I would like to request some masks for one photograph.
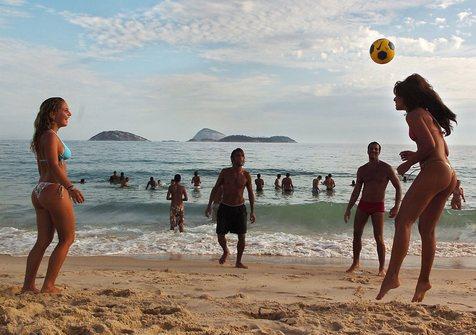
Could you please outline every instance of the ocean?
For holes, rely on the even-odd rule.
[[[352,222],[344,223],[343,214],[352,190],[351,183],[359,166],[367,162],[366,144],[318,144],[155,142],[111,142],[65,141],[74,154],[68,162],[68,172],[72,181],[86,180],[86,184],[79,186],[87,202],[75,206],[77,222],[77,236],[69,254],[78,255],[123,255],[127,256],[202,255],[220,254],[221,250],[216,241],[215,224],[204,215],[210,192],[221,169],[230,166],[230,152],[237,147],[242,147],[246,154],[245,168],[252,173],[254,179],[259,172],[266,183],[264,192],[256,197],[256,224],[249,224],[246,254],[311,258],[352,258]],[[31,191],[39,178],[34,155],[29,150],[29,141],[0,141],[0,254],[26,255],[35,242],[36,236],[35,214],[30,199]],[[476,146],[452,146],[450,158],[465,191],[467,201],[462,211],[450,210],[449,201],[437,228],[437,258],[476,257]],[[169,231],[169,203],[166,199],[166,188],[152,191],[144,189],[151,176],[168,184],[176,173],[180,173],[189,194],[189,200],[186,204],[186,232],[182,234]],[[335,194],[329,195],[324,192],[317,196],[311,195],[312,179],[319,175],[324,176],[331,172],[336,183]],[[409,146],[383,144],[380,159],[396,167],[400,162],[398,154],[401,150],[414,149]],[[275,191],[273,185],[276,174],[291,173],[295,189],[293,195],[284,195]],[[362,259],[377,259],[370,221],[364,235]],[[125,173],[130,179],[130,188],[123,189],[106,182],[114,170]],[[387,214],[385,224],[385,240],[389,251],[393,239],[394,221]],[[420,240],[415,223],[409,255],[420,255]],[[190,182],[195,170],[199,171],[202,181],[201,191],[193,191]],[[395,191],[389,182],[386,200],[387,210],[393,205]],[[229,234],[233,253],[236,236]],[[404,193],[411,183],[402,183]]]

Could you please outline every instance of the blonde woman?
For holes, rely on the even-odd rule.
[[[52,241],[56,230],[58,237],[58,242],[50,257],[47,271],[41,292],[46,293],[56,293],[60,291],[55,285],[56,279],[75,237],[75,219],[73,207],[73,202],[78,203],[85,202],[82,194],[73,184],[68,177],[65,161],[71,157],[71,151],[62,141],[57,134],[60,128],[67,126],[71,113],[65,99],[54,97],[46,100],[42,103],[34,124],[35,130],[31,144],[31,149],[36,155],[38,169],[40,177],[32,192],[31,199],[36,212],[36,217],[38,233],[37,240],[29,254],[27,260],[25,279],[22,292],[40,292],[35,285],[35,280],[39,266],[46,250]]]

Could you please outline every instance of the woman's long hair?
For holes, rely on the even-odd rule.
[[[38,113],[34,122],[34,134],[31,143],[30,147],[32,151],[38,155],[39,149],[39,141],[44,132],[51,129],[56,114],[60,109],[62,105],[65,101],[60,97],[53,97],[45,100],[41,105]]]
[[[396,82],[393,90],[395,95],[404,99],[403,100],[407,111],[420,107],[429,111],[444,130],[446,136],[450,135],[453,127],[450,122],[452,121],[457,123],[456,116],[442,101],[439,95],[434,90],[427,80],[418,74],[412,74],[403,81]]]

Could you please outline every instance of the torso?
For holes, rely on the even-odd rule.
[[[390,179],[389,176],[389,170],[391,167],[385,162],[380,161],[378,162],[370,162],[360,167],[358,172],[360,180],[363,184],[363,188],[361,200],[372,202],[380,202],[384,201],[386,188]]]
[[[263,190],[264,181],[261,179],[256,179],[255,182],[258,192],[259,191]]]
[[[223,179],[223,184],[222,182],[223,190],[222,203],[233,206],[244,204],[243,192],[247,182],[250,177],[249,173],[243,169],[231,168],[223,169],[221,174]]]
[[[37,163],[40,176],[39,178],[39,182],[46,182],[57,183],[56,179],[53,176],[50,172],[50,170],[46,161],[40,161],[45,159],[44,150],[44,138],[46,133],[41,136],[40,141],[40,151],[37,155]],[[64,151],[64,147],[59,138],[55,135],[58,142],[58,152],[56,157],[59,157]],[[67,169],[65,161],[61,160],[59,165],[62,170],[66,173]]]
[[[199,176],[194,176],[192,179],[193,185],[196,186],[200,186],[201,183],[200,178]]]
[[[283,190],[287,191],[292,189],[291,184],[292,186],[292,182],[291,178],[285,177],[282,181],[282,186]]]
[[[174,184],[176,185],[174,185],[170,187],[171,199],[171,206],[182,206],[183,204],[183,198],[184,190],[184,186]]]
[[[422,118],[428,128],[435,143],[435,147],[431,154],[423,161],[419,163],[423,170],[425,163],[433,161],[441,161],[445,162],[449,164],[448,155],[448,149],[445,141],[443,136],[442,129],[437,124],[435,120],[429,111],[419,108],[410,113],[418,113],[418,117]],[[411,129],[409,129],[409,134],[411,139],[415,141],[418,146],[418,140]]]

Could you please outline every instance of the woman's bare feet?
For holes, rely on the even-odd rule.
[[[31,293],[36,294],[40,293],[40,289],[39,291],[36,287],[23,287],[21,291],[21,293]]]
[[[61,293],[62,290],[59,288],[55,286],[51,286],[53,287],[42,287],[41,292],[42,293],[52,294],[56,294]]]
[[[400,284],[399,280],[397,276],[392,276],[390,277],[387,273],[387,276],[383,279],[380,290],[376,298],[377,300],[381,300],[386,294],[389,290],[394,289],[400,286]]]
[[[352,263],[352,264],[348,270],[346,270],[346,273],[351,273],[355,270],[359,268],[359,266],[360,266],[358,262],[356,263]]]
[[[249,268],[240,262],[237,262],[235,266],[237,268],[247,269]]]
[[[229,255],[229,251],[227,250],[228,251],[224,251],[223,254],[219,260],[219,264],[223,264],[225,263],[227,258]]]
[[[431,285],[428,281],[422,282],[419,281],[417,284],[414,295],[412,299],[412,302],[421,302],[424,298],[426,292],[430,289],[431,289]]]

